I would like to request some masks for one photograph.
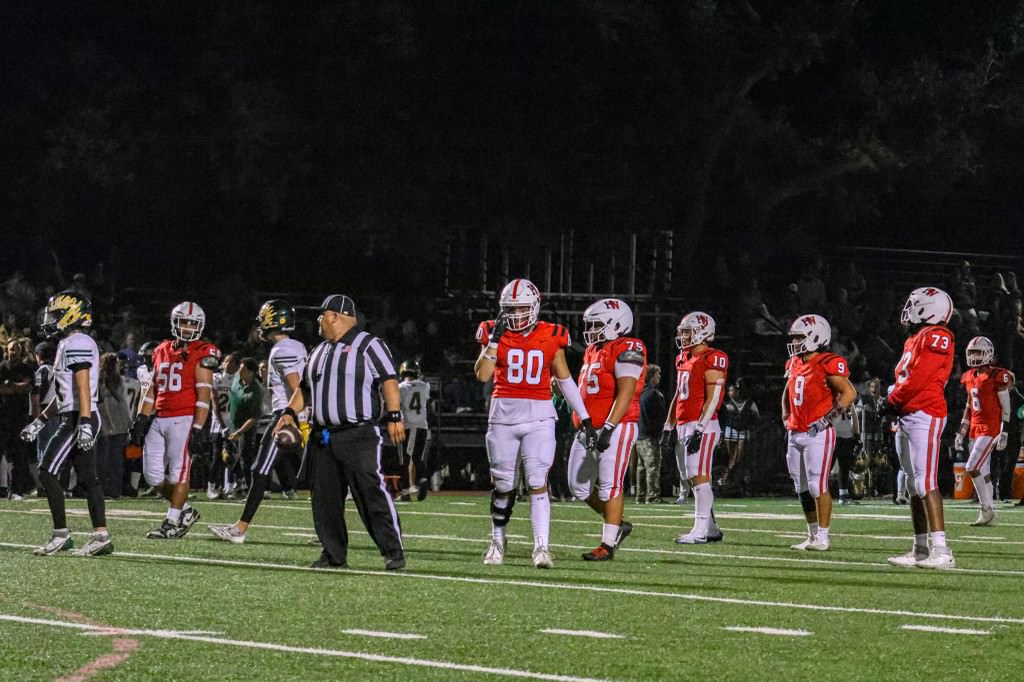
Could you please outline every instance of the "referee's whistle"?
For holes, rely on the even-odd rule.
[[[322,447],[326,447],[330,442],[330,432],[326,430],[322,430],[320,436],[320,443]]]

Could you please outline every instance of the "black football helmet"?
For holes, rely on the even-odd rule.
[[[149,341],[140,346],[139,353],[141,363],[151,370],[153,366],[153,353],[159,344],[155,341]]]
[[[261,338],[267,340],[270,333],[289,333],[295,330],[295,312],[293,307],[286,301],[279,299],[272,299],[263,303],[259,310],[257,317]]]
[[[41,331],[48,337],[53,337],[71,332],[78,329],[89,328],[92,324],[91,303],[88,299],[73,291],[64,291],[50,297],[44,309]]]
[[[408,377],[414,379],[419,378],[420,374],[420,364],[415,360],[408,360],[401,363],[399,370],[399,375],[404,378]]]

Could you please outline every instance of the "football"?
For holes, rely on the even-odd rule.
[[[286,424],[279,429],[274,435],[274,439],[279,448],[286,450],[292,450],[301,448],[302,444],[302,435],[300,430],[293,424]]]

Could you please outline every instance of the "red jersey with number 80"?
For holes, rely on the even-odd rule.
[[[204,340],[193,341],[183,346],[175,345],[174,341],[166,340],[158,345],[153,354],[153,383],[156,392],[155,405],[156,415],[160,417],[176,417],[194,414],[197,397],[196,384],[196,370],[202,360],[209,357],[219,359],[220,353],[216,346]]]
[[[954,341],[950,330],[942,326],[928,324],[905,341],[903,354],[895,369],[895,386],[887,400],[898,409],[900,415],[905,415],[918,411],[923,411],[931,416],[939,418],[947,416],[947,407],[944,394],[944,389],[952,369],[954,353]]]
[[[832,409],[834,402],[834,396],[827,380],[828,376],[849,377],[849,366],[844,358],[832,353],[820,353],[806,361],[799,356],[791,357],[786,364],[787,389],[786,393],[789,416],[786,421],[787,430],[798,432],[807,432],[812,424],[828,414]]]
[[[496,352],[497,358],[495,366],[493,398],[513,398],[551,401],[550,375],[550,365],[557,352],[569,346],[570,342],[568,331],[561,325],[540,321],[527,333],[506,331],[500,341]],[[494,324],[493,319],[480,323],[475,337],[481,345],[486,346]]]
[[[631,376],[637,379],[637,384],[628,408],[620,423],[635,422],[639,419],[639,398],[643,389],[646,371],[646,348],[642,341],[634,338],[624,337],[589,346],[585,352],[578,382],[584,404],[595,428],[603,426],[615,401],[617,390],[617,380],[619,376]],[[579,416],[574,414],[574,423],[579,427]]]
[[[998,392],[1007,391],[1014,385],[1013,373],[1001,368],[989,365],[981,367],[976,367],[964,372],[961,377],[961,382],[967,391],[970,410],[970,438],[975,438],[981,435],[998,436],[1002,428],[1002,407],[998,398]]]
[[[694,354],[688,350],[683,351],[676,357],[677,389],[675,411],[677,425],[698,420],[702,413],[705,397],[705,373],[709,370],[715,370],[727,375],[728,357],[724,352],[714,348],[709,348],[698,354]],[[726,392],[724,384],[711,419],[717,419],[717,414],[724,401]]]

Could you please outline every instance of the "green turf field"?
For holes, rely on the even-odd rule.
[[[880,502],[837,508],[832,528],[833,551],[819,555],[790,551],[804,529],[795,500],[719,500],[717,511],[726,541],[711,546],[677,547],[672,539],[690,526],[691,505],[627,506],[635,531],[612,563],[584,563],[578,555],[599,543],[600,520],[581,504],[554,504],[552,534],[555,569],[544,571],[532,568],[528,504],[516,505],[506,566],[485,568],[480,561],[490,533],[486,497],[431,496],[425,503],[399,504],[408,554],[407,571],[388,574],[353,510],[349,515],[353,543],[346,572],[307,569],[320,550],[307,542],[313,534],[308,501],[266,501],[244,545],[232,545],[209,537],[204,523],[233,521],[241,503],[194,501],[204,517],[185,540],[147,541],[145,532],[160,523],[162,505],[152,500],[108,503],[116,554],[105,558],[33,557],[30,549],[50,536],[45,501],[0,502],[0,679],[5,680],[257,680],[818,680],[1015,679],[1020,677],[1020,641],[1024,631],[1024,511],[1001,506],[997,528],[969,528],[978,507],[948,502],[947,528],[960,568],[942,573],[888,567],[885,557],[909,549],[909,511]],[[73,531],[87,531],[84,501],[71,501]]]

